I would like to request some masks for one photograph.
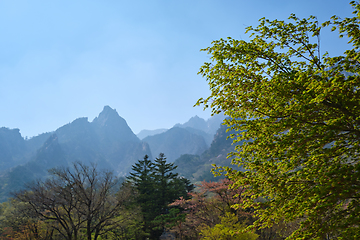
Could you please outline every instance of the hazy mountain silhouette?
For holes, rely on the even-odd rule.
[[[195,116],[189,119],[190,120],[183,124],[177,124],[173,127],[190,128],[200,130],[204,132],[213,136],[217,131],[225,118],[226,117],[222,114],[218,114],[211,117],[207,120],[206,121],[202,118]]]
[[[205,151],[200,155],[192,154],[182,154],[174,163],[179,167],[175,170],[177,172],[185,177],[190,179],[194,181],[201,181],[205,180],[208,181],[212,180],[212,181],[216,180],[211,172],[212,164],[215,164],[219,166],[230,166],[241,171],[243,169],[241,168],[230,164],[232,160],[227,158],[227,154],[234,151],[235,147],[232,143],[232,139],[227,139],[234,131],[227,132],[227,126],[221,125],[216,134],[211,144],[210,148]]]
[[[140,131],[137,135],[138,138],[142,140],[143,139],[148,136],[151,136],[162,133],[168,130],[169,129],[162,128],[160,129],[151,130],[147,130],[145,129]]]
[[[79,118],[70,123],[59,128],[54,132],[39,136],[26,141],[21,136],[18,130],[13,130],[3,129],[11,141],[0,141],[0,146],[5,150],[0,152],[2,152],[7,161],[0,161],[6,163],[13,159],[20,159],[25,158],[26,154],[41,143],[47,136],[48,138],[26,163],[22,160],[22,165],[14,167],[6,172],[2,172],[0,176],[0,183],[2,187],[0,194],[3,201],[8,195],[9,191],[22,187],[24,183],[37,178],[46,177],[48,169],[60,166],[70,166],[72,162],[79,161],[86,164],[95,163],[99,169],[110,169],[120,176],[124,175],[129,172],[132,165],[139,159],[143,158],[146,154],[151,156],[150,148],[147,143],[140,141],[129,127],[124,119],[120,117],[116,111],[108,106],[105,106],[102,112],[90,123],[87,118]]]
[[[148,143],[153,154],[155,156],[160,153],[164,153],[166,155],[169,162],[172,162],[183,154],[189,153],[190,154],[200,154],[207,149],[207,145],[203,137],[197,134],[191,132],[184,128],[174,127],[163,133],[152,136],[149,136],[143,139],[143,141]]]
[[[191,118],[185,123],[183,124],[176,124],[175,127],[180,127],[184,128],[188,127],[200,130],[206,132],[207,132],[207,124],[205,120],[204,119],[197,116],[195,116]]]
[[[95,163],[99,169],[111,169],[119,176],[124,176],[130,171],[131,167],[137,160],[142,159],[145,155],[156,156],[163,151],[170,162],[182,156],[178,162],[185,174],[190,173],[193,178],[198,178],[208,167],[207,159],[213,157],[216,147],[223,148],[215,140],[208,150],[213,137],[214,129],[219,128],[224,116],[215,116],[206,121],[196,116],[183,124],[178,124],[174,127],[159,134],[149,135],[142,141],[134,134],[124,119],[119,116],[115,109],[105,106],[101,113],[90,123],[86,117],[79,118],[70,123],[63,126],[52,132],[44,133],[29,139],[24,139],[21,135],[19,129],[0,128],[0,200],[5,202],[10,192],[22,188],[28,182],[40,178],[45,178],[48,174],[47,170],[56,167],[69,167],[74,162],[79,161],[86,164]],[[183,156],[189,156],[194,162],[184,167]],[[157,131],[143,131],[147,134],[153,134]],[[195,165],[192,169],[188,169],[191,164]]]
[[[67,166],[65,154],[58,142],[57,134],[52,134],[48,139],[43,145],[37,152],[33,159],[23,165],[19,165],[13,168],[9,171],[3,172],[0,179],[1,186],[0,197],[0,201],[5,201],[9,196],[9,192],[20,190],[26,183],[42,178],[47,175],[47,170],[59,166]]]
[[[21,136],[19,129],[10,129],[2,127],[1,129],[0,127],[0,158],[1,160],[0,165],[0,169],[4,170],[23,163],[25,161],[23,157],[26,151],[27,150],[25,141]]]
[[[206,121],[203,119],[197,116],[190,118],[186,123],[182,124],[177,124],[173,127],[177,127],[184,128],[190,132],[201,136],[203,137],[208,147],[209,147],[213,139],[216,132],[225,118],[225,116],[221,114],[213,116]]]
[[[119,116],[115,109],[105,106],[102,112],[90,123],[87,118],[79,118],[55,131],[62,149],[66,152],[68,161],[80,161],[86,164],[90,162],[97,163],[99,168],[110,168],[115,171],[118,175],[123,175],[127,173],[133,163],[139,159],[143,158],[145,154],[151,155],[150,149],[147,144],[140,141],[127,124],[125,120]]]
[[[19,129],[10,129],[3,127],[0,130],[0,171],[4,171],[10,168],[26,163],[36,152],[36,150],[40,148],[51,134],[52,133],[45,133],[33,138],[26,140],[21,136]]]

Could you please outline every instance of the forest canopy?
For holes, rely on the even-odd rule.
[[[350,3],[354,9],[352,17],[343,19],[335,15],[328,21],[320,24],[314,16],[302,20],[292,13],[287,21],[260,19],[258,27],[247,27],[247,33],[251,33],[251,41],[238,40],[230,38],[213,41],[211,46],[203,50],[211,56],[211,61],[204,64],[198,73],[207,79],[211,92],[210,96],[198,100],[197,104],[212,109],[213,114],[221,112],[231,117],[225,121],[236,133],[232,135],[234,142],[241,143],[231,155],[235,157],[232,163],[248,169],[243,172],[226,168],[218,168],[218,173],[223,173],[236,183],[232,187],[244,187],[247,197],[244,202],[245,206],[254,208],[258,219],[253,226],[267,227],[282,221],[290,222],[300,221],[300,228],[288,239],[324,239],[328,237],[359,239],[360,205],[360,91],[359,60],[360,34],[360,5],[354,1]],[[322,30],[327,27],[339,32],[339,37],[347,37],[349,49],[339,56],[331,56],[320,52],[320,39]]]

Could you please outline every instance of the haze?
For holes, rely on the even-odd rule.
[[[336,14],[344,18],[351,16],[352,9],[347,1],[306,0],[302,1],[256,1],[234,0],[213,1],[209,0],[177,1],[92,1],[88,0],[68,1],[14,1],[0,1],[0,84],[0,126],[19,128],[22,135],[30,137],[44,132],[51,131],[79,117],[89,117],[90,121],[99,114],[105,105],[115,108],[136,134],[143,129],[169,128],[178,123],[182,123],[195,115],[205,118],[210,117],[210,111],[204,112],[202,107],[193,107],[198,98],[209,96],[207,81],[197,74],[200,66],[210,58],[199,49],[208,47],[214,39],[230,37],[247,40],[245,33],[246,26],[256,26],[259,18],[264,18],[284,20],[293,12],[300,18],[316,15],[321,23]],[[346,48],[346,39],[340,40],[336,34],[332,34],[328,31],[321,34],[323,54],[326,50],[332,55],[340,55]]]

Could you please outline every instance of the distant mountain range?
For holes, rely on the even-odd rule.
[[[155,135],[146,137],[142,140],[147,143],[148,143],[152,153],[165,153],[166,157],[169,162],[173,162],[179,157],[183,154],[200,154],[207,149],[207,145],[204,137],[189,130],[177,127],[173,127],[165,132]]]
[[[119,176],[125,176],[131,169],[132,165],[146,154],[152,158],[163,152],[169,161],[173,162],[184,154],[195,156],[203,156],[208,149],[216,132],[225,116],[213,117],[206,121],[196,116],[183,124],[177,124],[173,128],[150,131],[142,131],[136,137],[124,119],[119,116],[115,109],[105,106],[102,112],[90,123],[87,118],[79,118],[59,128],[53,132],[44,133],[30,139],[25,140],[17,129],[0,128],[0,201],[6,200],[10,192],[22,188],[26,182],[47,176],[47,170],[54,167],[67,167],[77,160],[86,164],[93,163],[100,169],[111,169]]]
[[[212,142],[210,147],[200,155],[192,154],[184,154],[177,158],[174,164],[179,167],[176,170],[179,174],[193,181],[193,182],[206,180],[207,181],[215,181],[217,180],[211,172],[214,164],[218,166],[229,166],[237,170],[243,170],[243,168],[235,165],[231,165],[231,159],[227,159],[228,153],[235,151],[234,150],[236,145],[233,145],[232,140],[229,136],[236,132],[232,131],[227,131],[228,127],[222,124],[217,131]]]
[[[160,129],[152,131],[141,131],[137,136],[141,135],[143,141],[149,144],[152,153],[159,153],[161,152],[166,154],[168,161],[172,162],[183,154],[201,154],[208,148],[213,140],[214,135],[219,128],[225,117],[222,115],[217,115],[210,118],[206,121],[198,116],[193,117],[187,122],[183,124],[178,123],[172,128],[167,130],[165,129]]]
[[[161,129],[149,130],[141,130],[137,135],[138,138],[142,140],[143,139],[148,136],[151,136],[162,133],[168,130],[169,129],[162,128]]]

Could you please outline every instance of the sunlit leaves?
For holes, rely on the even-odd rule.
[[[232,118],[225,121],[238,132],[233,141],[242,143],[232,155],[236,157],[234,163],[244,166],[247,170],[243,175],[231,170],[227,175],[239,186],[246,186],[248,197],[244,206],[256,208],[259,218],[258,225],[267,226],[285,219],[286,221],[301,220],[301,227],[292,237],[317,238],[327,235],[335,237],[347,236],[359,231],[358,218],[360,214],[358,204],[360,197],[360,164],[359,160],[360,120],[360,85],[359,66],[360,29],[359,5],[353,1],[354,17],[342,19],[336,16],[321,25],[313,15],[306,19],[299,19],[293,13],[289,18],[290,22],[277,20],[260,19],[258,27],[248,27],[247,32],[251,33],[251,40],[247,42],[230,38],[214,41],[211,46],[203,50],[210,54],[212,62],[203,64],[199,72],[209,83],[211,94],[208,98],[199,100],[197,104],[201,104],[212,109],[213,113],[223,112]],[[331,57],[320,52],[320,43],[321,29],[329,26],[339,29],[339,35],[348,37],[351,48],[341,56]],[[253,201],[261,197],[270,200],[261,203]]]

